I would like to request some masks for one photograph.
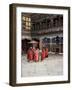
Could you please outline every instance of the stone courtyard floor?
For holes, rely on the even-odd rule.
[[[46,76],[51,75],[49,76],[62,75],[63,73],[63,55],[61,54],[49,54],[49,57],[45,59],[43,60],[45,61],[33,62],[28,62],[26,56],[27,55],[23,55],[21,59],[21,76],[24,77],[31,77],[35,76],[33,77],[38,76]]]

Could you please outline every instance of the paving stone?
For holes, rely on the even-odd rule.
[[[25,55],[22,56],[21,61],[21,75],[22,77],[26,77],[39,76],[46,76],[51,75],[49,76],[54,75],[62,75],[63,73],[63,55],[55,54],[50,54],[48,58],[47,59],[46,57],[44,61],[34,62],[28,62],[28,61]]]

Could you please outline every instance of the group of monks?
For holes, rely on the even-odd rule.
[[[38,62],[39,60],[39,55],[41,55],[41,61],[42,61],[46,58],[48,57],[48,48],[43,48],[41,53],[39,53],[39,49],[38,48],[34,48],[30,47],[27,53],[27,57],[28,61],[33,61]]]

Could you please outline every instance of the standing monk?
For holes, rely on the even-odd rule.
[[[45,56],[45,49],[43,47],[41,55],[41,60],[44,60]]]
[[[27,55],[28,61],[33,61],[33,52],[31,47],[28,51]]]
[[[34,55],[35,47],[32,47],[33,57],[33,61],[34,59]]]
[[[45,53],[45,57],[48,57],[48,48],[46,48]]]
[[[37,63],[39,61],[39,57],[38,50],[36,47],[36,50],[34,52],[34,59]]]

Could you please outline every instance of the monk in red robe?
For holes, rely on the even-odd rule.
[[[32,50],[33,54],[33,61],[34,59],[34,54],[35,48],[33,46]]]
[[[46,48],[45,51],[45,57],[48,57],[48,48]]]
[[[31,48],[28,50],[27,57],[28,61],[33,61],[33,52]]]
[[[44,60],[45,58],[45,49],[43,47],[41,55],[41,60]]]
[[[36,50],[34,52],[34,61],[38,62],[39,61],[39,57],[38,50],[36,47]]]

